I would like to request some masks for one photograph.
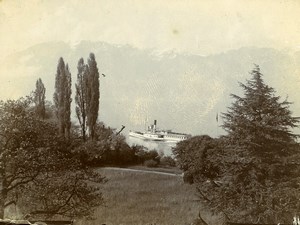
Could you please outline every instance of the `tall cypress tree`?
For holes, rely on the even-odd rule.
[[[45,118],[46,111],[45,108],[45,94],[46,90],[44,85],[40,77],[36,82],[36,89],[34,93],[34,99],[36,110],[36,112],[37,116],[43,119]]]
[[[70,118],[71,111],[70,108],[72,99],[71,98],[71,75],[67,64],[66,66],[62,57],[59,60],[57,68],[56,78],[55,85],[55,92],[53,97],[58,121],[59,133],[62,136],[68,139],[70,135],[70,129],[71,125]]]
[[[84,142],[86,139],[86,128],[87,106],[87,94],[88,82],[87,84],[88,78],[88,72],[89,74],[88,66],[84,64],[84,61],[82,57],[78,62],[78,66],[77,67],[78,71],[77,78],[77,82],[75,85],[76,93],[75,98],[76,106],[75,111],[76,109],[76,115],[80,124],[81,128],[82,135]]]
[[[62,137],[64,134],[65,127],[64,120],[64,103],[65,89],[63,88],[65,83],[65,64],[63,59],[62,56],[59,60],[58,64],[57,69],[55,84],[55,92],[53,97],[55,109],[56,109],[56,114],[58,121],[59,133]]]
[[[64,134],[66,139],[69,140],[70,138],[71,120],[71,104],[72,100],[71,96],[72,92],[71,83],[71,74],[69,70],[68,64],[66,64],[65,71],[66,81],[65,85],[65,89],[64,108],[64,116],[65,130]]]
[[[90,53],[88,61],[88,67],[89,71],[87,80],[88,84],[87,93],[87,124],[89,135],[91,139],[94,139],[95,135],[95,126],[97,121],[99,108],[99,100],[100,96],[99,85],[99,74],[97,66],[97,63],[95,59],[95,55],[92,53]]]

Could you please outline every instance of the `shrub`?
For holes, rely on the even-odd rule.
[[[158,162],[152,159],[148,160],[147,159],[144,163],[145,166],[150,167],[157,167],[158,163]]]
[[[183,180],[184,182],[189,184],[193,184],[194,182],[194,177],[192,173],[188,171],[186,171],[185,173],[184,171]]]
[[[160,164],[163,166],[175,167],[176,166],[176,162],[172,157],[168,156],[165,156],[160,159]]]
[[[136,151],[136,156],[138,157],[140,162],[143,163],[148,160],[153,160],[157,162],[158,164],[160,160],[160,158],[157,151],[153,150],[149,151],[147,151],[143,149],[138,149],[137,153]]]

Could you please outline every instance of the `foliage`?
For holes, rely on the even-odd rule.
[[[94,208],[102,204],[103,202],[99,184],[104,183],[104,178],[100,175],[82,164],[77,154],[73,151],[74,147],[67,141],[56,134],[57,132],[56,124],[38,119],[30,109],[31,102],[27,99],[21,99],[16,101],[0,102],[0,172],[1,180],[0,207],[0,217],[4,218],[5,208],[13,204],[21,208],[24,214],[30,214],[35,217],[40,216],[44,217],[58,215],[71,216],[90,216]]]
[[[228,132],[228,136],[235,144],[246,147],[259,154],[263,153],[268,153],[285,148],[287,144],[290,144],[298,136],[292,133],[291,128],[296,128],[300,118],[292,117],[289,107],[291,103],[286,100],[280,103],[280,97],[275,95],[274,89],[265,84],[263,80],[263,76],[260,71],[260,68],[256,65],[254,69],[251,71],[252,79],[248,80],[246,84],[240,84],[244,91],[244,97],[240,97],[236,95],[231,94],[235,101],[228,109],[228,113],[223,113],[223,117],[224,123],[222,127]]]
[[[289,222],[292,214],[298,211],[300,205],[297,200],[300,196],[299,191],[299,178],[300,166],[295,162],[299,161],[299,155],[292,153],[289,157],[279,158],[275,164],[270,157],[270,163],[256,163],[249,155],[247,149],[241,147],[236,145],[231,145],[227,137],[223,137],[218,139],[213,139],[206,136],[199,136],[179,143],[174,150],[177,152],[176,158],[179,164],[184,171],[184,181],[188,183],[195,183],[196,187],[198,191],[198,195],[202,202],[207,204],[213,212],[221,212],[228,217],[230,221],[238,222],[259,223]],[[295,145],[290,151],[297,153],[300,149]]]
[[[45,119],[50,120],[48,121],[52,121],[57,123],[57,118],[55,114],[57,113],[55,113],[56,109],[55,111],[55,106],[53,105],[51,101],[47,101],[46,99],[45,104]]]
[[[86,106],[87,110],[87,125],[89,133],[90,138],[93,140],[95,137],[96,122],[97,122],[99,107],[99,100],[100,96],[99,85],[99,74],[97,66],[97,63],[95,59],[95,55],[91,52],[88,59],[88,76],[87,80],[88,84],[87,89],[87,93],[86,98],[87,96],[87,102]]]
[[[299,204],[297,200],[300,197],[299,192],[299,176],[300,168],[296,161],[299,161],[299,155],[292,155],[288,158],[277,159],[275,163],[274,157],[270,157],[270,162],[266,163],[258,163],[249,156],[247,150],[235,145],[228,145],[217,148],[220,150],[213,151],[207,155],[206,166],[215,166],[216,162],[219,162],[218,169],[218,176],[213,179],[209,178],[205,173],[198,173],[194,178],[200,198],[206,201],[213,211],[224,212],[231,221],[253,223],[275,223],[280,222],[285,223],[289,222],[291,216],[299,210]]]
[[[158,164],[160,161],[160,157],[157,151],[153,150],[148,151],[143,148],[138,148],[138,149],[137,153],[136,153],[141,163],[143,163],[148,160],[153,160],[157,162]]]
[[[143,164],[146,161],[152,160],[155,161],[156,165],[171,166],[175,166],[175,161],[170,157],[160,157],[157,151],[153,150],[148,150],[142,146],[134,145],[130,147],[126,142],[126,140],[124,136],[120,134],[116,133],[115,129],[110,128],[105,126],[102,122],[96,123],[96,130],[94,140],[89,140],[84,143],[80,143],[76,149],[77,154],[80,155],[81,160],[87,165],[92,166],[123,166]]]
[[[184,178],[190,183],[195,182],[193,177],[201,173],[205,174],[212,179],[216,177],[218,173],[218,169],[217,165],[211,165],[213,164],[208,165],[206,161],[208,153],[215,150],[218,145],[216,140],[212,138],[207,135],[200,136],[195,136],[189,139],[179,142],[173,150],[174,155],[177,160],[177,163],[181,169],[185,172]]]
[[[71,110],[71,100],[72,102],[71,95],[72,91],[71,90],[71,74],[69,70],[68,64],[65,65],[63,58],[60,58],[58,63],[56,76],[55,87],[55,92],[53,97],[56,110],[56,114],[58,119],[59,131],[59,135],[64,136],[67,140],[70,138],[71,118],[70,120]]]
[[[245,84],[239,83],[244,90],[244,97],[240,97],[236,95],[232,95],[235,101],[230,108],[229,106],[228,112],[223,114],[224,123],[223,128],[228,131],[228,138],[231,145],[228,146],[225,159],[227,164],[226,168],[227,172],[231,171],[231,177],[230,181],[232,188],[224,190],[233,196],[232,200],[223,205],[233,211],[235,208],[227,204],[233,204],[240,207],[248,218],[248,220],[261,222],[278,222],[278,219],[287,219],[292,217],[292,211],[299,208],[299,204],[294,199],[300,197],[296,194],[299,170],[299,165],[295,164],[299,159],[299,148],[295,142],[298,135],[293,134],[291,129],[298,126],[299,118],[293,117],[289,107],[292,104],[286,100],[280,102],[280,97],[275,95],[274,89],[265,84],[259,67],[255,65],[255,68],[251,71],[252,79]],[[247,201],[247,209],[244,207]]]
[[[45,92],[46,90],[42,81],[40,77],[36,82],[36,90],[34,92],[34,98],[35,108],[37,116],[38,116],[43,119],[46,117],[45,99]]]
[[[280,97],[275,96],[274,89],[266,85],[263,80],[258,65],[251,71],[252,79],[248,81],[246,85],[240,84],[245,92],[244,97],[232,95],[235,101],[223,115],[224,123],[223,127],[229,134],[218,139],[213,139],[206,136],[192,138],[179,143],[174,150],[180,166],[185,172],[185,180],[195,183],[201,200],[206,202],[212,210],[224,213],[232,222],[255,223],[288,223],[296,212],[300,211],[300,204],[298,200],[300,196],[300,181],[299,146],[296,142],[296,135],[290,130],[298,125],[299,119],[292,116],[289,109],[290,103],[286,100],[280,103]]]
[[[83,140],[84,142],[86,139],[86,127],[87,107],[87,101],[88,77],[89,71],[88,66],[84,64],[84,62],[83,58],[81,58],[78,63],[77,69],[78,69],[77,79],[77,83],[75,85],[76,92],[75,99],[76,106],[75,111],[76,109],[76,115],[78,119],[81,129]]]
[[[148,160],[147,159],[144,163],[145,166],[148,167],[157,167],[158,166],[158,162],[152,159]]]
[[[125,137],[122,135],[117,135],[114,130],[100,122],[96,124],[96,128],[94,140],[90,140],[82,144],[76,149],[78,153],[80,153],[81,157],[85,164],[94,166],[115,165],[126,165],[135,164],[137,158],[135,150],[129,147],[125,140]]]
[[[77,83],[75,84],[76,92],[75,98],[76,108],[76,113],[79,123],[81,127],[81,130],[83,141],[86,141],[86,133],[88,132],[89,139],[94,140],[96,137],[96,125],[98,116],[100,92],[99,87],[99,74],[94,54],[90,53],[87,64],[85,64],[83,58],[78,61],[78,65],[77,67],[78,71],[77,78]]]
[[[175,167],[176,165],[176,161],[170,156],[162,156],[160,160],[160,165],[170,167]]]

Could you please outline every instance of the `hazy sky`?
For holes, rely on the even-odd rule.
[[[83,40],[100,41],[116,44],[128,44],[140,48],[151,48],[161,51],[169,50],[206,55],[246,46],[300,49],[300,0],[294,0],[160,0],[69,0],[65,1],[57,0],[0,0],[0,58],[17,51],[19,51],[38,43],[53,41],[64,41],[73,45]]]
[[[45,77],[44,81],[54,79],[55,63],[53,67],[53,74],[49,71],[39,71],[39,67],[30,65],[33,55],[27,55],[16,64],[13,57],[5,57],[11,54],[24,50],[36,44],[57,41],[63,41],[73,46],[83,40],[94,41],[100,41],[118,45],[129,45],[141,49],[151,49],[158,52],[171,51],[204,55],[214,54],[244,47],[267,47],[279,49],[300,50],[300,0],[145,0],[0,0],[0,99],[15,98],[28,94],[34,87],[34,83],[38,75]],[[200,91],[202,86],[191,80],[181,92],[177,99],[180,104],[170,98],[171,103],[179,106],[185,116],[186,109],[181,107],[181,103],[192,96],[191,91],[195,90]],[[297,90],[298,78],[293,78],[286,89]],[[194,121],[194,116],[199,116],[198,110],[186,115],[186,121]],[[48,95],[52,96],[54,82],[48,82],[47,91]],[[76,63],[71,66],[73,77],[76,73]],[[46,56],[41,60],[46,66],[50,63]],[[112,76],[109,81],[117,85],[118,81]],[[209,115],[211,111],[202,109],[201,113]],[[291,76],[298,76],[298,69],[294,70]],[[136,103],[136,108],[139,109],[139,99],[135,99]],[[215,87],[214,93],[219,93],[220,87]],[[201,79],[200,71],[196,78]],[[207,104],[213,104],[216,99],[212,98],[212,102]],[[284,72],[288,69],[289,65],[285,66]],[[215,120],[215,111],[211,114]],[[185,126],[178,126],[179,131]],[[213,92],[205,92],[201,94],[209,94]],[[117,128],[120,124],[114,124]],[[299,68],[295,66],[290,68]]]

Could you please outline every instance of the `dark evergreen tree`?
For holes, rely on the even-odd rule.
[[[45,105],[45,92],[46,90],[42,81],[40,77],[36,82],[36,89],[34,93],[34,100],[36,113],[39,118],[45,119],[46,114]]]
[[[77,69],[78,69],[77,79],[77,83],[75,85],[76,92],[75,99],[76,106],[75,111],[76,109],[76,115],[78,119],[79,123],[81,127],[82,136],[84,141],[86,140],[86,131],[87,127],[86,127],[87,107],[87,102],[88,76],[89,73],[88,66],[84,64],[84,62],[83,58],[81,58],[78,63]]]
[[[70,108],[72,99],[71,98],[71,75],[69,71],[68,65],[65,65],[63,58],[60,58],[58,63],[56,76],[55,87],[54,99],[54,103],[56,110],[56,114],[58,119],[59,133],[62,137],[63,136],[68,139],[70,134],[70,129],[71,125],[70,118],[71,111]]]
[[[95,59],[95,55],[91,52],[88,61],[88,70],[89,70],[87,82],[88,82],[87,95],[87,124],[89,135],[89,137],[93,140],[95,137],[95,128],[98,116],[99,108],[99,100],[100,96],[99,85],[99,74],[97,66],[97,63]]]
[[[195,138],[178,143],[174,151],[180,165],[185,172],[185,178],[189,181],[195,183],[202,202],[206,202],[214,211],[223,213],[231,222],[252,223],[290,223],[292,219],[300,210],[300,176],[300,150],[299,146],[296,141],[297,135],[292,133],[292,128],[296,127],[300,118],[294,117],[288,107],[292,104],[286,100],[280,101],[280,97],[275,95],[274,89],[265,84],[259,67],[255,66],[251,73],[251,79],[245,84],[239,83],[245,92],[243,97],[232,95],[235,101],[228,109],[228,112],[223,114],[224,123],[223,127],[229,133],[224,137],[214,140],[207,137]]]
[[[240,85],[245,91],[244,97],[240,97],[236,95],[232,94],[235,101],[229,109],[227,113],[223,113],[223,118],[224,122],[223,127],[228,133],[228,135],[235,144],[249,148],[258,153],[263,153],[278,151],[285,147],[298,136],[292,133],[291,128],[296,127],[300,119],[293,117],[289,107],[291,103],[286,100],[280,102],[280,97],[275,95],[274,89],[265,84],[262,77],[259,66],[255,65],[255,68],[251,71],[252,79],[247,81],[247,84],[240,83]]]
[[[296,212],[300,209],[300,205],[297,200],[300,196],[297,192],[299,188],[299,175],[300,169],[299,164],[295,163],[299,160],[299,147],[296,141],[297,135],[292,132],[292,128],[298,127],[299,117],[293,117],[289,107],[292,104],[286,100],[281,101],[280,96],[276,96],[273,88],[265,84],[259,66],[255,65],[255,68],[251,72],[252,79],[248,80],[246,84],[239,83],[245,92],[243,97],[232,94],[235,101],[223,116],[224,122],[223,127],[228,133],[228,139],[229,143],[226,148],[223,155],[224,169],[231,178],[230,183],[227,187],[223,186],[218,190],[232,197],[229,201],[224,195],[224,202],[218,206],[225,208],[230,215],[234,215],[233,218],[247,220],[248,222],[265,223],[283,222],[287,223]],[[239,209],[243,211],[244,215],[238,215],[234,212]]]

